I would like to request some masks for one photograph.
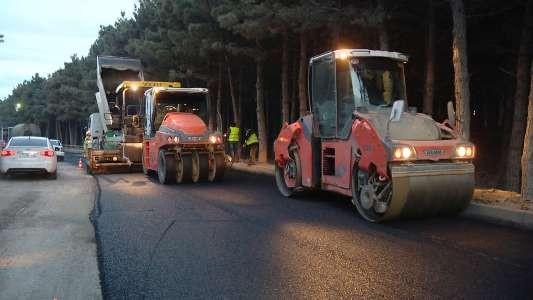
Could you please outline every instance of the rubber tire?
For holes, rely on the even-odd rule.
[[[352,171],[351,182],[352,197],[351,202],[356,208],[360,216],[364,219],[370,222],[375,223],[380,223],[384,217],[385,213],[381,214],[377,214],[371,209],[373,211],[366,210],[360,203],[358,189],[358,168],[354,167]]]
[[[176,167],[175,154],[165,154],[164,150],[160,150],[158,157],[158,179],[161,184],[170,184],[175,182],[176,176]]]
[[[152,170],[145,167],[144,158],[144,148],[143,146],[142,157],[141,161],[142,163],[142,170],[143,174],[149,177],[153,176],[155,172]]]
[[[204,181],[208,181],[209,179],[209,154],[199,154],[199,160],[200,180]]]
[[[190,181],[192,177],[192,164],[191,155],[178,155],[176,158],[176,181],[178,184]],[[183,164],[182,165],[181,167],[183,171],[180,175],[179,168],[180,168],[179,164]]]
[[[214,155],[215,171],[215,176],[213,180],[214,181],[219,181],[223,179],[224,177],[226,167],[225,156],[224,154],[216,154]]]
[[[275,176],[276,184],[280,193],[286,197],[291,197],[297,194],[296,188],[289,188],[285,181],[284,172],[284,168],[276,165],[275,172]],[[301,163],[299,155],[297,150],[293,150],[289,153],[291,154],[296,166],[296,175],[295,182],[297,187],[301,185]]]
[[[201,175],[200,164],[200,159],[199,155],[197,151],[193,151],[191,154],[191,162],[192,160],[191,167],[191,180],[193,183],[197,183],[199,180]]]
[[[50,173],[48,174],[48,178],[52,180],[56,180],[57,178],[57,171],[56,171],[52,173]]]

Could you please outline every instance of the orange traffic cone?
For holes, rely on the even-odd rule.
[[[83,167],[82,158],[80,158],[78,164],[77,168],[80,169],[84,168]]]

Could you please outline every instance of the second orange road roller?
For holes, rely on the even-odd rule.
[[[222,135],[208,127],[208,90],[203,88],[186,88],[156,87],[146,91],[144,101],[144,134],[142,160],[142,167],[145,174],[156,173],[160,183],[165,184],[171,183],[196,182],[200,180],[215,181],[223,177],[225,169],[225,155]]]

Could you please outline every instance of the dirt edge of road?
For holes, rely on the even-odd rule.
[[[98,223],[98,219],[101,214],[101,206],[100,202],[102,193],[100,183],[96,176],[92,175],[96,187],[93,208],[89,216],[90,221],[93,226],[95,236],[96,244],[96,255],[99,274],[98,275],[100,283],[101,291],[101,295],[104,300],[105,298],[107,288],[105,279],[105,275],[103,263],[101,239],[99,235]]]

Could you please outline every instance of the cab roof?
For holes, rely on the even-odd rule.
[[[408,61],[408,56],[399,52],[395,52],[379,50],[359,49],[338,49],[340,50],[331,51],[315,56],[310,59],[310,62],[321,59],[329,55],[333,55],[336,59],[337,58],[345,59],[349,57],[377,57],[388,58],[399,61],[405,63]]]
[[[153,87],[155,88],[151,88],[145,92],[145,94],[149,94],[153,92],[167,92],[186,93],[208,93],[208,89],[204,88],[184,88],[164,87]]]
[[[148,81],[124,81],[117,87],[116,92],[117,93],[118,93],[124,89],[131,88],[148,88],[159,87],[166,88],[170,87],[171,88],[181,88],[181,83],[179,82],[168,82]]]

